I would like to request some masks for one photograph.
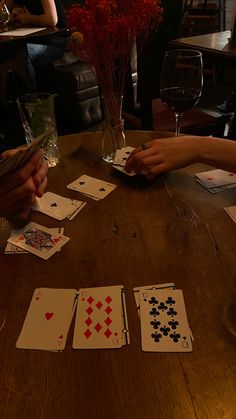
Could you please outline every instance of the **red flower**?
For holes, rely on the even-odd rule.
[[[79,31],[83,34],[84,41],[82,46],[86,53],[85,56],[87,61],[96,71],[98,82],[104,95],[108,95],[123,92],[125,79],[130,61],[130,56],[135,39],[139,44],[139,49],[144,46],[147,40],[160,23],[162,18],[162,9],[160,5],[160,0],[85,0],[85,6],[76,5],[72,6],[68,13],[68,22],[71,29]]]

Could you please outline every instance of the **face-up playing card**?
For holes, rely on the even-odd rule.
[[[120,348],[124,342],[124,332],[123,334],[124,322],[122,315],[123,310],[122,303],[122,297],[121,297],[123,286],[113,286],[109,287],[103,287],[80,289],[79,292],[73,342],[73,349]],[[128,330],[127,324],[125,329]]]
[[[224,208],[225,210],[234,222],[236,223],[236,206],[230,206],[232,207],[228,207]]]
[[[8,241],[5,249],[4,254],[20,254],[29,253],[28,251],[21,248],[9,242]],[[60,227],[56,228],[52,228],[48,229],[51,233],[52,234],[59,234],[63,235],[64,233],[64,229],[63,227]],[[12,230],[11,233],[11,235],[15,235],[15,236],[20,234],[20,230]],[[58,251],[62,250],[59,247]]]
[[[128,146],[129,147],[124,147],[116,151],[115,157],[113,162],[113,166],[112,167],[121,172],[129,176],[134,176],[137,174],[133,171],[129,173],[127,173],[125,169],[126,162],[131,153],[134,149],[134,147]]]
[[[65,347],[67,336],[75,308],[76,304],[76,297],[78,292],[74,289],[59,289],[37,288],[34,293],[26,316],[22,330],[16,344],[17,348],[46,350],[53,351],[62,351]]]
[[[66,218],[66,217],[70,218],[70,216],[76,212],[77,213],[83,208],[85,203],[81,201],[69,199],[56,194],[51,192],[47,192],[40,198],[38,198],[36,204],[32,207],[33,210],[41,212],[58,220],[62,220]]]
[[[217,169],[209,171],[197,173],[196,176],[198,182],[208,190],[212,193],[215,193],[220,192],[226,189],[230,189],[231,188],[236,187],[236,174],[222,170],[218,169]]]
[[[188,323],[182,291],[180,290],[155,290],[151,291],[142,290],[140,298],[141,330],[142,342],[142,347],[143,351],[163,352],[188,352],[192,351],[192,345]]]
[[[66,243],[69,241],[69,238],[61,234],[52,234],[50,230],[45,227],[39,225],[35,223],[30,223],[20,230],[15,230],[18,232],[12,234],[8,240],[8,242],[13,244],[34,254],[46,260],[50,257],[62,247]]]
[[[165,283],[161,284],[155,284],[138,287],[134,287],[133,289],[136,305],[138,312],[140,318],[140,292],[144,290],[148,290],[167,289],[175,289],[175,284],[173,283]]]
[[[115,156],[113,163],[114,165],[125,166],[128,159],[131,153],[134,149],[134,147],[128,146],[117,150]]]
[[[92,177],[85,175],[83,175],[75,181],[68,185],[67,186],[68,188],[82,193],[89,197],[99,200],[104,198],[115,189],[117,185],[112,184]]]
[[[38,150],[42,147],[45,140],[45,135],[41,135],[41,136],[34,139],[30,145],[24,147],[20,147],[19,149],[13,156],[0,159],[0,176],[4,176],[10,172],[15,170],[19,168]]]

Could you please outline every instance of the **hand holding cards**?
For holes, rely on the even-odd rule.
[[[41,148],[45,140],[45,135],[41,135],[41,136],[36,138],[27,146],[21,147],[12,155],[8,157],[4,157],[0,159],[0,176],[3,176],[21,167],[34,153]]]

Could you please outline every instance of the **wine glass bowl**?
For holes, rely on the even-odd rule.
[[[195,106],[198,102],[201,96],[203,84],[203,71],[202,56],[201,52],[193,50],[175,49],[177,50],[172,50],[166,51],[163,62],[160,80],[160,96],[163,103],[167,109],[174,112],[176,121],[176,136],[179,136],[181,118],[183,113]]]

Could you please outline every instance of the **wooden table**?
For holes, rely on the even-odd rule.
[[[213,33],[182,38],[172,40],[169,44],[171,47],[184,48],[188,48],[200,50],[207,58],[211,58],[214,62],[221,64],[232,63],[235,65],[236,59],[236,44],[229,41],[231,35],[231,31],[224,31],[220,32]]]
[[[63,418],[99,419],[124,418],[149,419],[236,418],[236,365],[235,340],[224,326],[224,308],[227,301],[236,291],[236,265],[235,261],[236,237],[236,226],[226,213],[224,207],[236,204],[235,190],[212,195],[195,181],[194,173],[210,167],[197,165],[160,176],[152,182],[139,178],[129,178],[114,170],[100,159],[100,134],[92,132],[60,138],[62,158],[58,166],[49,170],[49,190],[73,198],[87,200],[87,205],[73,221],[60,222],[39,213],[33,215],[32,220],[48,227],[65,226],[65,233],[72,239],[47,262],[31,254],[3,255],[9,231],[8,223],[1,220],[0,281],[1,326],[0,331],[0,419],[34,418],[39,419]],[[15,344],[22,326],[35,287],[73,288],[101,286],[124,284],[126,291],[126,299],[131,341],[130,346],[115,350],[72,350],[73,322],[69,334],[65,350],[61,353],[16,349]],[[195,339],[192,353],[146,353],[141,350],[140,325],[132,290],[133,286],[174,281],[177,287],[183,290],[190,325]],[[97,202],[66,188],[67,184],[83,173],[116,183],[118,187],[106,199]],[[129,144],[139,144],[161,134],[151,132],[131,131],[126,133]]]

